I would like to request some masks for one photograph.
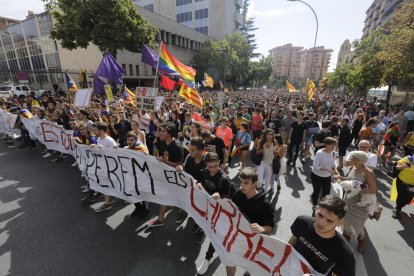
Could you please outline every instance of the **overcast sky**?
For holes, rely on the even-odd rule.
[[[258,48],[257,52],[267,55],[269,49],[289,43],[307,48],[313,47],[316,27],[315,17],[310,9],[302,3],[283,0],[251,0],[249,15],[256,18],[255,25],[259,28],[256,32]],[[334,50],[331,61],[330,71],[336,66],[337,56],[340,46],[344,40],[348,38],[352,41],[361,37],[365,18],[365,12],[374,0],[305,0],[308,4],[312,6],[316,13],[319,21],[319,29],[317,42],[317,46],[324,46]],[[44,4],[39,0],[0,0],[0,16],[20,19],[24,19],[29,10],[38,13],[44,11]]]

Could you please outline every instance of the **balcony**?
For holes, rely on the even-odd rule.
[[[389,0],[386,4],[384,8],[384,17],[388,16],[389,15],[395,11],[396,6],[402,2],[404,2],[401,0]]]
[[[242,23],[242,14],[241,14],[237,12],[235,15],[235,20],[236,24],[241,25]]]
[[[235,0],[236,7],[237,6],[240,8],[242,8],[242,4],[243,6],[242,1],[243,0]]]

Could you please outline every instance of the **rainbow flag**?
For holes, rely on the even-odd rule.
[[[131,105],[136,106],[136,95],[125,86],[124,97],[126,105],[127,104],[133,104]]]
[[[203,106],[203,100],[199,95],[196,89],[188,86],[184,84],[185,85],[182,85],[178,94],[179,96],[183,98],[188,102],[200,108],[204,107]]]
[[[187,66],[182,63],[171,54],[167,49],[163,42],[161,43],[161,47],[158,65],[160,71],[166,72],[166,74],[178,74],[183,81],[189,86],[195,86],[195,78],[196,70],[191,67]]]
[[[291,92],[297,92],[297,90],[287,79],[286,81],[286,85],[290,93]]]

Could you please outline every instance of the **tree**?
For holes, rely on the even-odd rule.
[[[56,19],[56,23],[51,34],[52,38],[60,40],[63,47],[70,50],[78,48],[87,48],[90,43],[95,44],[102,52],[109,51],[115,58],[118,50],[124,49],[133,52],[140,52],[142,43],[151,45],[153,42],[158,31],[148,23],[146,19],[140,14],[132,0],[90,0],[86,1],[82,0],[42,0],[47,3],[52,16]]]
[[[243,1],[242,12],[242,20],[241,24],[240,29],[241,34],[246,38],[253,51],[257,49],[257,46],[254,32],[259,28],[254,27],[254,22],[255,18],[248,18],[247,15],[250,4],[250,0],[245,0]],[[256,53],[253,54],[254,57],[258,57],[260,55]]]
[[[234,33],[226,36],[224,40],[217,41],[211,40],[204,43],[204,48],[196,54],[193,60],[193,64],[205,69],[214,68],[219,71],[221,76],[225,76],[225,69],[230,67],[231,73],[231,79],[234,86],[237,87],[241,85],[247,86],[249,82],[251,74],[251,59],[253,55],[253,51],[246,38],[240,34]]]
[[[268,84],[269,79],[272,72],[272,60],[270,56],[265,57],[262,55],[260,60],[258,61],[252,61],[251,64],[251,75],[250,82],[252,82],[257,86],[262,86],[266,84]]]

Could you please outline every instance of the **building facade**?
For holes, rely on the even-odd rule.
[[[355,53],[354,52],[352,43],[348,40],[350,39],[346,39],[342,44],[340,50],[338,54],[337,64],[336,65],[336,69],[340,68],[343,64],[345,64],[352,63],[354,56]]]
[[[20,21],[18,20],[9,18],[0,16],[0,29],[4,28],[12,24],[14,24]]]
[[[391,20],[392,17],[395,13],[397,9],[399,4],[405,0],[374,0],[373,2],[366,12],[366,18],[364,22],[364,25],[362,38],[366,37],[371,31],[381,26],[387,22]]]
[[[236,32],[240,26],[242,22],[241,10],[242,6],[242,0],[135,0],[136,4],[148,10],[161,15],[193,29],[199,32],[219,40],[224,39],[226,35]]]
[[[326,75],[333,50],[324,48],[324,46],[320,46],[315,48],[305,49],[299,46],[292,46],[292,43],[270,49],[269,54],[273,61],[272,79],[286,79],[292,81],[301,81],[310,78],[313,80],[319,80]]]
[[[18,83],[17,72],[27,72],[28,82],[37,88],[50,89],[56,84],[66,89],[64,73],[66,70],[78,84],[81,76],[77,73],[81,70],[86,72],[86,80],[83,86],[91,86],[93,82],[93,76],[102,58],[102,53],[94,44],[85,49],[68,50],[63,48],[59,42],[50,38],[54,23],[53,19],[48,13],[44,12],[9,26],[0,30],[0,82],[12,81]],[[202,49],[204,42],[213,38],[193,29],[142,7],[137,7],[140,13],[148,20],[150,24],[159,29],[159,33],[156,39],[158,46],[162,40],[171,53],[184,63],[189,64],[197,50]],[[118,50],[117,59],[125,70],[124,83],[132,85],[152,86],[155,76],[155,69],[141,62],[141,54]],[[157,52],[158,48],[153,50]]]

